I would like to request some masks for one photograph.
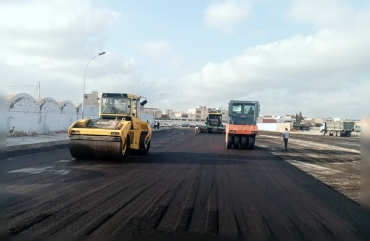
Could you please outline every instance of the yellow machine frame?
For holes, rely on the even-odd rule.
[[[69,127],[68,132],[70,140],[70,151],[72,156],[76,158],[105,158],[107,157],[116,159],[127,160],[130,150],[137,150],[144,154],[148,153],[150,146],[150,142],[152,135],[152,130],[149,123],[140,119],[140,110],[141,106],[145,105],[147,101],[140,102],[140,96],[131,94],[109,93],[101,93],[99,104],[99,119],[93,119],[87,118],[78,120]],[[103,112],[104,105],[103,101],[109,99],[116,100],[123,106],[118,98],[125,100],[129,111],[125,113],[113,112]]]

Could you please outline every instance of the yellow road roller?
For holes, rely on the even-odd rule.
[[[70,154],[77,159],[112,159],[124,161],[127,160],[130,154],[130,150],[134,150],[145,155],[149,152],[152,134],[152,130],[149,123],[140,119],[141,107],[147,103],[147,100],[140,101],[141,96],[131,94],[119,93],[101,93],[99,100],[99,119],[92,119],[88,117],[78,120],[72,124],[68,130]]]

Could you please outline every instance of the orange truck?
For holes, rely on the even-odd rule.
[[[259,115],[260,106],[258,101],[250,101],[234,100],[230,100],[228,109],[229,117],[228,124],[226,124],[226,135],[225,139],[226,143],[226,148],[229,149],[233,148],[236,149],[246,149],[250,150],[254,149],[255,139],[258,132],[258,127],[256,123],[257,119]]]

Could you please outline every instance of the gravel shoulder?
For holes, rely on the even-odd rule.
[[[284,146],[282,138],[282,134],[274,132],[260,132],[258,139],[258,146],[269,151],[275,155],[280,157],[289,163],[301,169],[344,195],[354,201],[361,204],[361,154],[360,149],[361,147],[360,138],[356,137],[347,138],[345,137],[332,137],[316,135],[311,135],[307,134],[303,135],[292,133],[288,144],[288,151],[283,150]]]

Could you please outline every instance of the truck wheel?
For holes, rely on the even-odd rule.
[[[144,156],[145,155],[149,152],[150,148],[150,141],[149,141],[146,147],[143,152]]]
[[[121,143],[122,148],[121,153],[121,161],[127,161],[128,158],[130,153],[130,140],[128,136],[126,139],[125,145],[124,143],[123,147]]]
[[[226,148],[229,149],[231,149],[233,142],[233,136],[229,134],[227,136]]]
[[[238,135],[234,136],[234,144],[233,142],[234,146],[234,149],[239,149],[240,141],[240,136],[236,136]]]
[[[336,132],[336,136],[339,137],[341,136],[341,132],[337,131],[339,132]]]
[[[254,149],[255,137],[256,136],[249,136],[249,140],[248,147],[249,150],[253,150]]]
[[[249,140],[247,136],[242,136],[241,139],[241,149],[247,149],[248,147],[248,140]]]

